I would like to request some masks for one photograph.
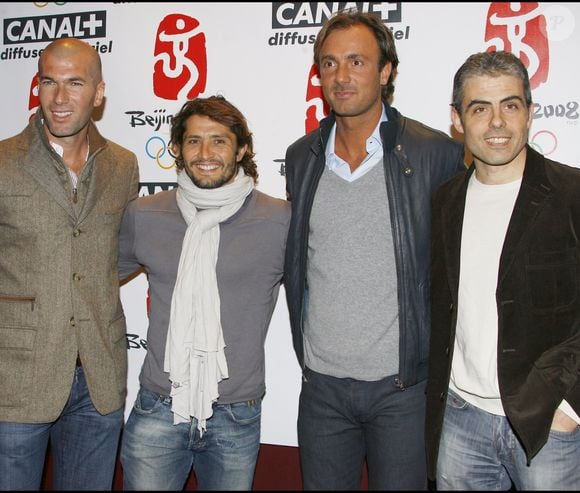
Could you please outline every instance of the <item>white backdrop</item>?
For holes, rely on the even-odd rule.
[[[50,40],[64,36],[83,37],[101,53],[106,89],[106,103],[95,119],[103,135],[134,151],[139,159],[142,185],[140,195],[157,192],[175,182],[174,162],[167,149],[170,118],[189,97],[223,94],[244,113],[254,134],[260,177],[258,189],[284,199],[283,159],[288,145],[318,123],[324,111],[316,76],[311,76],[312,44],[322,21],[333,11],[348,5],[375,12],[394,31],[400,62],[393,105],[406,115],[450,133],[449,107],[453,75],[468,55],[491,47],[504,48],[521,56],[530,70],[536,114],[529,140],[539,151],[556,160],[579,166],[580,37],[578,26],[580,3],[415,3],[395,2],[153,3],[120,2],[106,3],[31,2],[27,3],[0,3],[2,38],[0,48],[0,140],[20,132],[38,104],[34,80],[39,52]],[[284,295],[281,289],[266,345],[267,391],[263,406],[262,443],[296,445],[296,422],[300,375],[292,347]],[[143,274],[122,288],[122,298],[128,322],[129,370],[127,413],[130,409],[138,386],[137,378],[145,352],[146,328],[146,280]]]

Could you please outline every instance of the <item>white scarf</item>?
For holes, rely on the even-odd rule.
[[[166,344],[164,370],[169,373],[169,378],[172,383],[171,393],[174,424],[189,422],[193,416],[198,420],[198,428],[202,434],[206,427],[206,421],[213,413],[212,404],[219,398],[218,383],[229,375],[224,350],[225,346],[220,318],[220,301],[217,283],[216,270],[220,233],[219,224],[238,211],[254,187],[254,181],[240,169],[234,181],[221,187],[213,189],[203,189],[196,186],[184,170],[178,174],[177,181],[179,186],[176,193],[177,204],[188,226],[183,241],[176,281],[172,297],[170,319]]]

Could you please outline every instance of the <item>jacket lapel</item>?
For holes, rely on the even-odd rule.
[[[30,144],[27,150],[25,144],[22,149],[23,157],[23,167],[33,178],[66,212],[74,220],[75,215],[69,194],[64,185],[70,179],[64,166],[59,166],[59,159],[56,153],[51,149],[49,149],[50,153],[53,158],[44,159],[43,156],[46,156],[46,145],[43,141],[42,136],[37,132],[42,132],[42,129],[37,122],[32,122],[26,130],[29,132]]]
[[[93,166],[92,175],[85,178],[89,180],[89,186],[79,218],[79,222],[84,221],[98,202],[99,198],[103,193],[107,185],[109,184],[114,172],[114,163],[109,159],[103,159],[97,155],[93,155],[88,159],[95,161],[92,163],[87,162],[86,166],[91,165]],[[98,154],[102,154],[103,148],[96,153]]]
[[[114,172],[114,162],[108,158],[107,141],[99,133],[91,120],[88,130],[88,135],[90,155],[85,166],[87,168],[92,167],[84,177],[81,172],[82,180],[89,180],[87,192],[79,217],[79,222],[84,221],[98,202],[106,187],[111,182]]]
[[[443,250],[446,256],[445,260],[448,267],[448,280],[455,302],[457,301],[457,297],[459,285],[460,263],[460,253],[463,221],[466,195],[468,182],[474,171],[475,167],[472,165],[463,176],[463,179],[456,182],[449,192],[449,196],[442,208],[442,225],[443,229],[442,234]]]
[[[552,187],[546,175],[543,156],[527,145],[527,156],[521,186],[508,227],[500,259],[498,284],[500,284],[514,259],[520,241],[546,203],[546,199],[552,194]]]

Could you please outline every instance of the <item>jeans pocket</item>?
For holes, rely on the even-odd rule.
[[[243,402],[230,405],[228,410],[231,418],[236,424],[243,425],[252,423],[260,419],[261,413],[261,401],[257,401],[253,403]]]
[[[147,415],[151,414],[155,412],[160,408],[162,399],[160,394],[150,391],[144,388],[141,388],[138,393],[134,405],[134,409],[136,413],[143,415]]]
[[[575,441],[580,440],[580,426],[576,426],[574,430],[570,431],[565,431],[555,430],[551,429],[549,433],[549,437],[556,440],[565,441]]]
[[[469,403],[455,393],[449,390],[447,400],[447,405],[455,409],[460,410],[466,409],[469,405]]]

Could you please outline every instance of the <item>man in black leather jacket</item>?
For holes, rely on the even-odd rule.
[[[374,15],[347,11],[334,15],[321,30],[314,45],[314,61],[319,66],[323,93],[333,112],[316,129],[290,146],[286,155],[287,196],[292,203],[292,218],[288,237],[285,267],[285,284],[295,351],[304,374],[297,421],[304,489],[358,489],[365,457],[368,465],[369,489],[423,489],[427,486],[423,429],[430,323],[430,195],[441,183],[464,169],[462,146],[443,133],[401,115],[386,102],[392,94],[398,60],[392,34]]]

